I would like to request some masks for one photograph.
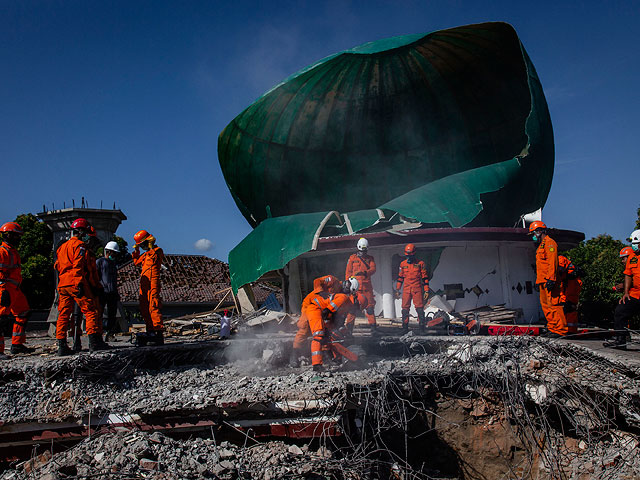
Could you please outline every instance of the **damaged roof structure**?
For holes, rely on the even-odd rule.
[[[231,122],[219,136],[218,153],[222,171],[236,204],[254,230],[229,253],[233,289],[285,266],[289,261],[317,247],[318,238],[392,229],[397,223],[406,228],[450,226],[513,227],[523,215],[543,207],[550,189],[554,163],[554,147],[551,120],[538,75],[514,29],[506,23],[495,22],[459,27],[427,34],[409,35],[371,42],[328,57],[296,73],[264,94]]]
[[[224,306],[234,306],[233,296],[229,295],[230,281],[229,268],[228,264],[217,259],[199,255],[166,254],[164,266],[161,272],[163,307],[165,315],[189,313],[211,309],[220,303]],[[139,291],[141,267],[130,261],[118,267],[118,287],[121,300],[125,308],[137,310]],[[273,292],[281,303],[282,294],[279,288],[262,283],[254,283],[252,289],[257,304],[261,305]]]

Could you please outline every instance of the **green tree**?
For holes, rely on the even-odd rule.
[[[124,238],[114,234],[112,240],[116,242],[120,248],[120,252],[116,255],[116,259],[117,265],[121,265],[129,261],[132,257],[128,250],[128,243]]]
[[[52,250],[53,234],[45,224],[32,214],[21,214],[15,220],[22,228],[24,232],[18,251],[21,257],[23,282],[22,289],[28,300],[31,308],[49,308],[53,300],[55,284],[53,271]]]
[[[606,234],[602,234],[579,244],[576,248],[569,250],[565,254],[582,272],[583,283],[580,304],[580,316],[582,321],[592,325],[606,326],[613,318],[613,313],[621,295],[612,290],[613,285],[622,281],[624,267],[619,257],[619,251],[626,245]]]

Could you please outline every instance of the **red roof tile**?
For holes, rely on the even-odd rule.
[[[162,269],[161,276],[162,287],[161,296],[164,304],[177,303],[218,303],[225,295],[225,289],[230,287],[230,278],[228,264],[219,260],[200,255],[187,255],[165,254],[165,261],[166,270]],[[138,302],[138,297],[140,273],[141,269],[131,261],[120,266],[118,270],[119,291],[122,302]],[[268,295],[273,292],[282,304],[282,295],[280,289],[271,285],[253,284],[254,295],[258,304],[263,303]],[[232,296],[228,296],[224,303],[233,304]]]

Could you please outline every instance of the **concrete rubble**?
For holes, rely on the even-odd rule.
[[[38,478],[83,478],[103,472],[133,475],[127,478],[314,478],[312,472],[331,478],[388,478],[398,472],[397,478],[549,478],[640,478],[639,434],[640,428],[640,359],[567,342],[527,337],[360,337],[355,340],[367,355],[360,365],[335,365],[317,376],[307,368],[287,368],[290,338],[260,337],[169,346],[159,349],[126,349],[69,358],[23,357],[0,363],[0,449],[7,446],[18,431],[32,452],[29,459],[16,458],[0,478],[31,478],[29,472],[38,467]],[[66,443],[68,450],[47,455],[46,441],[37,448],[24,432],[35,427],[61,433],[54,440]],[[320,430],[308,435],[308,424]]]

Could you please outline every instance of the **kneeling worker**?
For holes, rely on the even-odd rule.
[[[161,298],[160,299],[161,287],[160,273],[164,255],[162,249],[155,244],[156,240],[147,230],[140,230],[134,236],[135,245],[132,257],[135,265],[140,265],[142,269],[140,281],[139,300],[139,308],[146,325],[146,335],[138,339],[141,346],[148,344],[163,345],[164,341],[163,333],[164,329],[162,317],[160,310]],[[140,255],[140,248],[146,251]]]
[[[640,230],[635,230],[631,235],[630,239],[632,243],[633,254],[629,255],[626,264],[624,272],[624,293],[615,310],[614,317],[614,321],[615,337],[610,341],[604,343],[604,346],[619,349],[625,349],[630,336],[627,330],[630,318],[640,312]]]

